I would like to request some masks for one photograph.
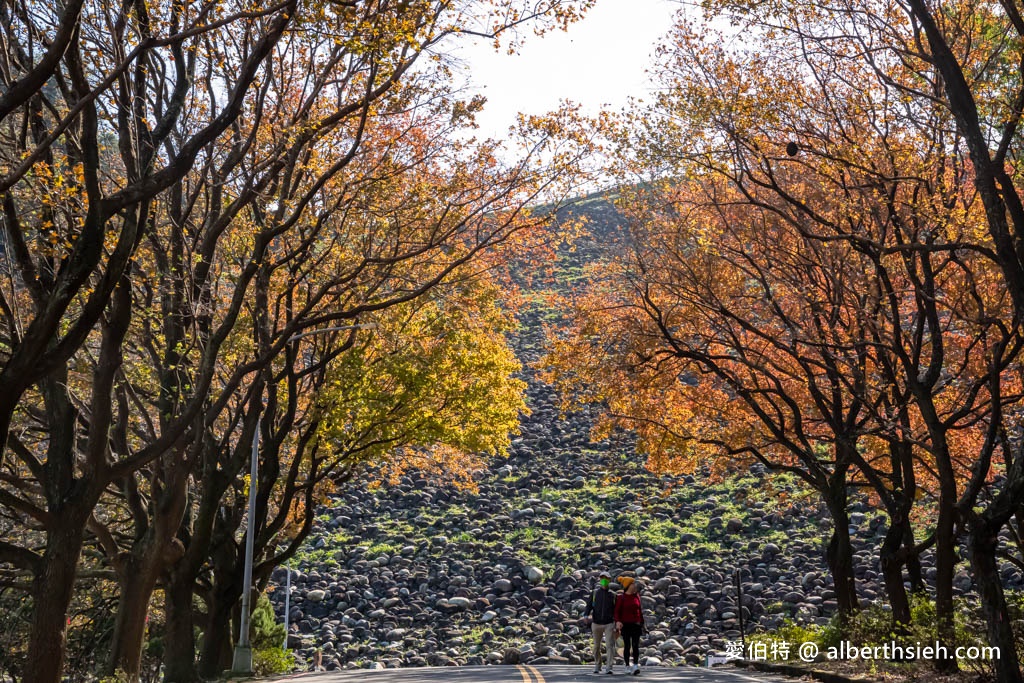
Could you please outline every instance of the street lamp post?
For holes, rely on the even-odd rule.
[[[258,462],[259,428],[258,423],[253,436],[250,469],[250,479],[248,503],[248,521],[247,525],[241,614],[239,640],[234,650],[232,673],[253,673],[253,660],[250,636],[250,603],[252,588],[252,577],[254,546],[256,493],[258,477]],[[342,331],[357,329],[376,329],[377,323],[365,323],[337,327],[319,328],[288,337],[289,342],[308,336],[325,332]],[[286,624],[285,647],[287,647],[287,606],[286,609]],[[288,577],[290,589],[290,571]]]
[[[737,568],[734,573],[734,581],[737,593],[736,604],[737,602],[737,613],[739,621],[739,625],[741,638],[741,647],[743,652],[746,653],[745,640],[745,633],[743,611],[743,594],[742,590],[741,569]]]
[[[286,581],[285,596],[284,619],[285,634],[282,649],[287,650],[288,648],[288,633],[289,621],[290,599],[290,585],[291,581],[290,576],[290,568],[286,566]]]
[[[255,507],[258,472],[259,425],[258,421],[253,436],[251,456],[248,507],[248,518],[246,535],[245,558],[239,640],[235,648],[232,668],[235,673],[252,673],[252,666],[253,662],[249,631],[250,603],[252,583],[252,572],[255,526]]]

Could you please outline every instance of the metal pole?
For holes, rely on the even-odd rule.
[[[737,612],[739,620],[739,625],[741,637],[741,646],[744,653],[746,654],[744,624],[743,614],[742,593],[740,570],[738,568],[735,572],[735,582],[737,593]]]
[[[249,627],[250,597],[252,585],[252,570],[254,547],[256,493],[258,482],[258,462],[259,426],[258,421],[253,437],[251,459],[245,556],[239,640],[234,650],[233,671],[237,673],[252,673],[252,652],[250,642]]]
[[[288,633],[289,621],[290,599],[290,568],[286,567],[286,591],[285,596],[284,619],[285,632],[283,649],[288,650]]]

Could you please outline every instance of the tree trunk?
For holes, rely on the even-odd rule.
[[[1015,513],[1016,527],[1016,531],[1015,536],[1018,553],[1021,559],[1024,560],[1024,501],[1022,501],[1019,510]]]
[[[208,617],[208,621],[202,637],[199,667],[199,674],[204,678],[212,678],[220,676],[223,671],[231,668],[233,648],[235,641],[232,629],[232,610],[234,601],[215,594],[211,602]]]
[[[904,525],[904,533],[903,548],[905,556],[905,564],[910,585],[911,591],[915,593],[923,593],[926,589],[924,581],[921,563],[919,554],[915,550],[916,543],[912,526],[910,523]]]
[[[894,480],[894,488],[902,492],[894,500],[895,508],[900,516],[901,526],[903,530],[902,547],[902,560],[906,568],[911,591],[915,593],[924,593],[925,587],[919,552],[917,551],[913,526],[910,522],[911,513],[914,508],[917,492],[915,466],[912,447],[905,441],[894,446],[894,456],[892,460],[893,471],[896,476]],[[910,419],[905,408],[899,410],[899,422],[910,433]]]
[[[196,646],[193,616],[194,576],[190,573],[186,576],[173,571],[164,592],[166,624],[164,638],[164,680],[176,683],[196,683],[200,680],[196,665]]]
[[[837,474],[830,483],[826,501],[833,520],[833,530],[827,550],[827,561],[834,581],[840,620],[844,622],[858,609],[852,547],[849,532],[849,521],[847,507],[847,498],[844,474]]]
[[[166,484],[154,508],[153,517],[144,534],[134,542],[131,553],[120,578],[121,593],[116,618],[108,674],[120,669],[135,681],[141,669],[141,658],[151,597],[161,576],[183,558],[184,546],[175,536],[181,523],[185,505],[187,474],[183,468],[176,470],[171,467],[163,469]],[[171,457],[174,464],[183,459]]]
[[[993,662],[999,683],[1021,683],[1022,679],[1014,635],[998,569],[998,564],[995,553],[998,545],[997,530],[993,530],[989,525],[979,521],[973,528],[969,538],[969,556],[974,576],[975,585],[979,595],[990,645],[999,648],[999,655]]]
[[[84,535],[84,521],[78,513],[69,511],[62,517],[55,516],[56,525],[48,530],[46,548],[42,563],[42,570],[33,583],[33,610],[23,683],[57,683],[61,681],[66,644],[67,614],[71,599]]]
[[[958,665],[955,655],[955,641],[953,581],[957,559],[957,540],[955,535],[957,520],[957,480],[948,445],[946,427],[938,417],[931,395],[919,386],[915,393],[918,406],[927,425],[932,444],[931,449],[939,482],[938,506],[935,533],[935,562],[936,576],[935,583],[936,639],[946,657],[936,657],[935,664],[938,671],[949,674],[958,671]]]
[[[937,628],[936,634],[939,645],[944,646],[947,657],[935,659],[936,668],[943,673],[950,673],[958,670],[958,666],[954,653],[955,646],[953,584],[956,560],[955,518],[952,498],[940,493],[938,514],[936,528],[936,552],[935,559],[936,575],[935,604]]]
[[[125,569],[119,581],[120,594],[107,670],[109,676],[118,671],[125,673],[133,683],[138,680],[141,667],[141,656],[147,623],[150,598],[155,588],[157,576],[150,563],[134,558],[125,565]]]
[[[902,626],[910,625],[911,620],[911,613],[909,599],[903,579],[903,566],[901,549],[905,537],[903,517],[898,512],[890,517],[890,525],[880,549],[880,563],[886,590],[892,612],[894,623],[898,629]]]
[[[194,608],[196,580],[202,568],[211,554],[211,541],[221,499],[231,480],[217,467],[216,450],[209,446],[213,439],[202,439],[206,447],[194,457],[203,460],[201,496],[198,501],[198,509],[194,515],[189,512],[197,503],[194,493],[187,490],[183,501],[181,526],[175,540],[183,545],[183,558],[170,566],[165,590],[166,628],[163,659],[166,680],[178,683],[191,683],[201,680],[197,666],[196,615]],[[225,471],[233,471],[229,466]]]

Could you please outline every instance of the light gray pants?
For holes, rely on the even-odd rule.
[[[615,660],[615,623],[603,624],[592,623],[593,645],[593,655],[595,667],[599,666],[601,659],[601,643],[603,638],[606,648],[606,667],[611,669]]]

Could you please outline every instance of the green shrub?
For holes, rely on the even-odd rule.
[[[883,608],[882,604],[874,604],[866,609],[859,611],[849,619],[846,630],[847,638],[852,644],[870,646],[886,643],[896,639],[897,635],[894,631],[892,612]],[[842,627],[836,621],[837,629]]]
[[[763,642],[769,646],[769,659],[771,659],[771,647],[773,643],[789,643],[788,659],[792,660],[798,657],[798,648],[803,643],[812,642],[816,644],[820,652],[826,652],[829,648],[838,647],[843,639],[843,630],[837,617],[833,617],[827,625],[810,624],[806,625],[797,624],[790,619],[784,620],[782,626],[772,632],[754,634],[746,639],[751,642]]]
[[[258,649],[253,651],[253,665],[254,673],[258,675],[267,675],[287,673],[292,671],[296,664],[295,657],[291,651],[278,647]]]
[[[1020,657],[1024,662],[1024,591],[1006,591],[1006,598],[1010,615],[1010,621],[1014,632],[1017,651]]]
[[[280,649],[285,637],[285,628],[283,624],[277,621],[271,602],[265,594],[260,594],[253,612],[251,622],[251,643],[254,651],[261,650]]]
[[[867,646],[871,647],[882,646],[890,642],[915,643],[930,643],[936,640],[937,623],[934,602],[926,595],[910,595],[911,623],[899,634],[894,627],[892,613],[881,605],[873,605],[854,614],[843,624],[836,614],[826,626],[809,625],[803,626],[787,620],[775,631],[747,636],[750,643],[765,643],[769,648],[769,659],[772,643],[789,642],[789,659],[796,657],[796,647],[799,643],[812,642],[817,644],[820,652],[826,652],[846,640],[856,647]],[[953,646],[987,645],[985,623],[977,606],[966,600],[956,600]],[[1007,593],[1007,599],[1019,647],[1024,644],[1024,593]],[[991,674],[992,662],[977,660],[964,660],[959,663],[964,670],[980,674]],[[922,662],[912,662],[910,666],[920,666]],[[872,669],[876,663],[871,661]]]
[[[841,624],[838,618],[834,616],[826,625],[817,628],[817,637],[816,642],[822,650],[826,650],[833,647],[838,647],[844,638],[844,632]]]
[[[271,602],[265,594],[259,594],[251,621],[251,642],[253,650],[253,664],[254,672],[259,675],[266,675],[286,673],[292,671],[296,664],[294,656],[291,651],[282,648],[286,631],[284,625],[277,620]]]
[[[768,647],[767,655],[770,660],[775,658],[772,646],[776,644],[789,643],[788,659],[794,659],[797,655],[797,648],[804,642],[816,642],[821,648],[820,636],[821,628],[815,625],[801,626],[787,618],[778,629],[772,632],[757,633],[747,637],[748,647],[750,643],[765,643]]]

